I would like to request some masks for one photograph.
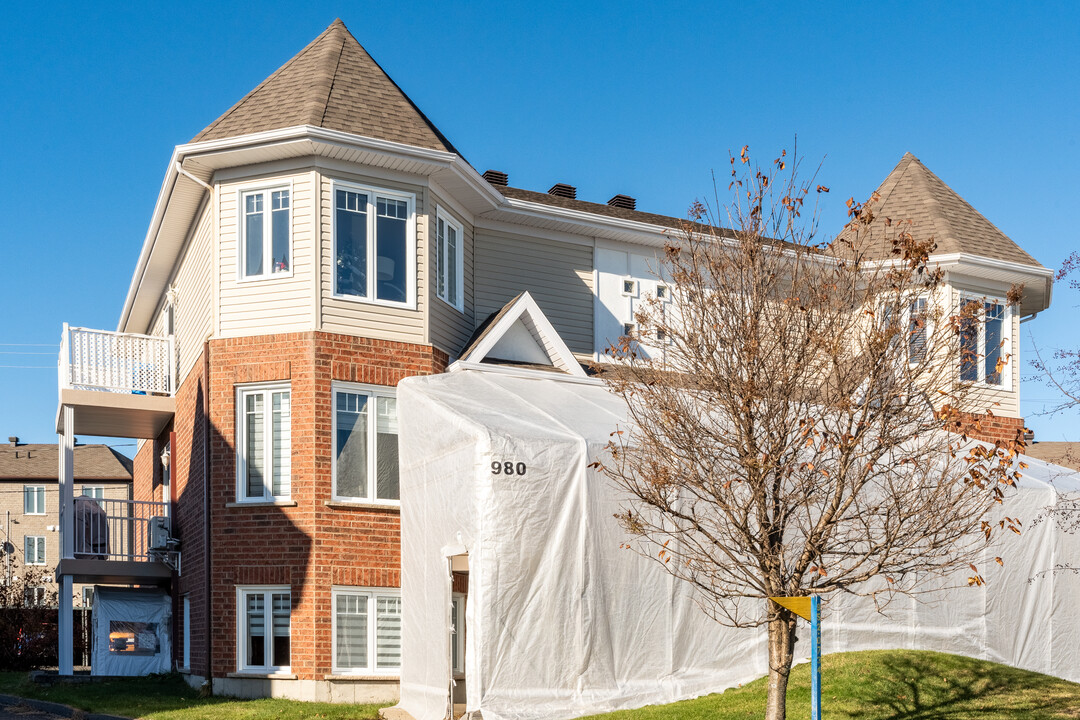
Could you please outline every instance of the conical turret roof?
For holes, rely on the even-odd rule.
[[[933,237],[937,244],[936,254],[963,253],[1038,267],[1042,266],[924,165],[909,151],[876,190],[880,198],[873,208],[875,215],[874,223],[884,223],[887,217],[893,221],[912,221],[912,231],[916,238],[923,239]],[[888,249],[881,247],[882,253],[888,255]]]
[[[306,47],[267,78],[235,105],[196,136],[192,142],[220,139],[300,125],[309,125],[431,149],[456,152],[453,146],[363,48],[340,19],[336,20]]]

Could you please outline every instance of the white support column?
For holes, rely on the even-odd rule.
[[[60,437],[59,470],[60,501],[59,505],[61,537],[61,558],[66,559],[74,559],[74,499],[73,490],[74,408],[65,404],[61,409],[63,420],[63,433]],[[72,576],[67,574],[59,576],[58,659],[59,675],[73,675],[73,595]]]
[[[73,585],[71,575],[64,575],[60,577],[59,588],[58,657],[58,675],[73,675]]]

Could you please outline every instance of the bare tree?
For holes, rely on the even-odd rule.
[[[631,538],[630,545],[694,586],[703,609],[720,623],[740,627],[767,625],[769,654],[768,719],[782,720],[795,640],[795,615],[763,598],[844,592],[873,595],[881,608],[898,594],[918,594],[934,579],[968,567],[968,584],[984,583],[974,563],[996,530],[1019,530],[1017,522],[990,516],[1016,478],[1012,460],[1024,440],[990,446],[970,442],[962,432],[973,413],[987,412],[961,377],[970,363],[987,362],[987,372],[1002,372],[1008,356],[974,357],[969,340],[986,313],[983,302],[954,308],[942,274],[929,263],[933,240],[912,237],[909,222],[873,222],[875,198],[863,205],[849,201],[850,222],[840,236],[827,244],[816,241],[817,212],[806,209],[808,199],[828,188],[797,180],[797,162],[783,155],[765,169],[753,169],[746,149],[731,161],[733,201],[727,208],[727,228],[718,228],[709,208],[696,202],[684,233],[667,247],[661,271],[672,292],[670,302],[658,297],[637,314],[635,332],[611,349],[623,362],[602,376],[628,404],[631,425],[614,434],[609,456],[598,465],[630,498],[619,518]]]

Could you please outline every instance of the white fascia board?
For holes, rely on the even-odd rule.
[[[670,227],[611,217],[529,201],[511,198],[504,198],[504,203],[500,210],[517,216],[560,220],[595,229],[617,230],[634,234],[639,237],[642,244],[655,245],[662,245],[666,243],[671,234],[679,232],[678,228]]]

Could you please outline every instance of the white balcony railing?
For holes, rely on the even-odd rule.
[[[165,562],[174,568],[178,566],[179,554],[172,536],[167,503],[161,502],[79,496],[74,498],[73,507],[64,507],[64,511],[71,509],[73,513],[71,526],[73,535],[71,542],[61,544],[74,560],[149,561]]]
[[[61,390],[65,388],[135,394],[172,395],[175,387],[173,338],[114,332],[68,326],[64,324],[59,363],[59,382]]]

